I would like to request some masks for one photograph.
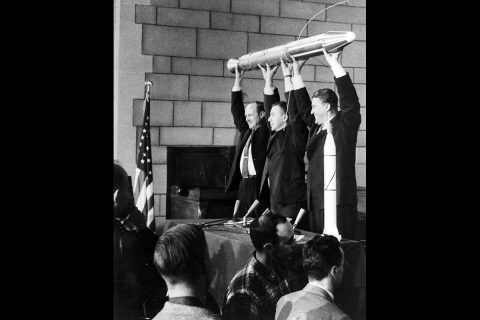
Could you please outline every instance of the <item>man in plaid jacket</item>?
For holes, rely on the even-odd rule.
[[[250,235],[255,251],[252,257],[245,267],[238,271],[229,284],[223,303],[223,319],[274,319],[277,300],[284,295],[293,291],[290,273],[287,267],[289,257],[295,244],[293,228],[289,221],[283,216],[270,212],[253,221],[250,226]]]

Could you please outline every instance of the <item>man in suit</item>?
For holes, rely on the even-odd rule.
[[[266,148],[269,136],[269,130],[266,123],[264,105],[262,102],[255,102],[248,104],[244,109],[241,82],[245,71],[240,72],[237,65],[236,72],[235,82],[232,89],[231,100],[231,110],[236,128],[240,131],[240,135],[225,191],[238,190],[238,194],[233,213],[233,217],[241,217],[245,215],[256,198],[259,191],[261,176],[266,157]],[[268,207],[268,203],[252,210],[256,213],[252,216],[258,216],[264,209]]]
[[[337,307],[334,302],[334,289],[339,287],[342,281],[344,269],[344,253],[337,238],[330,235],[317,235],[306,243],[303,248],[303,267],[308,277],[309,283],[301,290],[286,295],[279,299],[277,303],[275,318],[277,320],[301,319],[332,320],[348,320],[351,318]]]
[[[306,150],[306,156],[308,161],[307,186],[307,201],[309,212],[309,230],[322,234],[324,225],[324,175],[323,150],[327,134],[327,130],[331,130],[336,148],[336,181],[337,203],[337,224],[339,232],[344,238],[353,239],[357,220],[357,200],[355,166],[357,135],[361,120],[359,99],[349,75],[343,68],[339,61],[341,51],[334,53],[328,53],[324,50],[324,55],[332,70],[339,97],[329,88],[316,90],[313,95],[311,100],[300,75],[293,78],[294,94],[301,116],[309,128],[309,135]],[[294,61],[294,72],[298,67]],[[339,101],[340,110],[336,110]]]
[[[285,98],[287,102],[279,101],[279,97],[274,94],[273,77],[278,66],[272,68],[266,63],[266,68],[260,67],[264,76],[265,81],[264,96],[266,116],[269,122],[271,133],[267,146],[267,158],[263,172],[259,198],[260,203],[269,199],[271,211],[287,217],[294,219],[300,211],[306,209],[306,188],[304,175],[305,171],[304,156],[308,133],[307,127],[299,116],[295,98],[291,91],[293,89],[291,79],[291,65],[287,66],[281,59],[282,69],[285,81]]]

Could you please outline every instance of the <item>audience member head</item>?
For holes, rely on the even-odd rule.
[[[312,106],[311,114],[313,114],[315,118],[315,124],[322,124],[328,120],[328,113],[335,115],[337,111],[338,98],[335,92],[328,88],[320,89],[315,92],[312,96],[311,102]]]
[[[330,277],[333,287],[338,287],[341,283],[343,277],[344,265],[344,254],[339,241],[335,236],[329,235],[316,235],[314,238],[306,242],[302,249],[303,255],[303,266],[309,280],[314,280],[321,281]]]
[[[200,280],[203,281],[206,273],[205,267],[206,243],[204,233],[201,227],[191,224],[181,224],[173,227],[166,231],[159,239],[156,246],[154,254],[154,262],[157,269],[160,274],[169,286],[181,283],[195,283]]]
[[[250,225],[250,237],[253,245],[257,252],[266,254],[269,259],[284,261],[284,258],[290,254],[293,246],[295,244],[293,228],[289,221],[284,216],[270,212],[269,212],[252,221]]]
[[[272,131],[277,131],[282,129],[285,127],[288,120],[287,107],[286,102],[282,101],[273,104],[271,108],[270,116],[268,120]]]
[[[265,115],[264,107],[264,103],[263,102],[255,101],[255,102],[248,104],[245,109],[245,117],[248,125],[250,129],[254,129],[254,128],[258,127],[260,121]]]
[[[128,175],[125,170],[121,167],[119,163],[114,162],[114,182],[113,186],[114,208],[114,218],[118,218],[123,219],[129,214],[130,209],[133,200],[133,196],[128,178]]]

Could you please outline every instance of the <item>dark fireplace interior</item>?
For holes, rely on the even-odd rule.
[[[167,147],[167,202],[166,219],[197,219],[226,218],[232,216],[236,196],[236,192],[224,193],[226,183],[235,153],[235,147]]]

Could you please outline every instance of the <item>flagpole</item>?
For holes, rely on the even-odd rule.
[[[137,209],[144,214],[147,219],[147,225],[154,233],[155,231],[154,200],[153,179],[152,155],[150,133],[150,87],[154,84],[150,81],[144,81],[144,88],[143,121],[141,136],[138,141],[137,166],[134,188],[134,193],[136,196],[136,201],[135,201]]]
[[[149,96],[150,92],[150,86],[151,86],[154,84],[150,81],[145,81],[144,85],[145,87],[145,93],[144,95],[146,99],[147,93]],[[143,106],[143,111],[145,111],[145,103]]]
[[[146,102],[147,98],[150,106],[150,88],[153,84],[153,82],[148,80],[144,82],[144,84],[146,88],[145,100]],[[151,227],[148,220],[149,220],[150,212],[147,212],[147,227]],[[155,234],[155,223],[154,212],[153,214],[153,230],[152,230]],[[153,181],[151,181],[150,186],[152,189],[152,194],[153,192]],[[145,109],[146,103],[145,101],[144,106],[144,112],[145,114]],[[150,208],[149,210],[154,210],[154,208]],[[149,112],[149,118],[150,116],[150,110]],[[150,140],[149,138],[149,142],[150,144]],[[149,127],[150,129],[150,124]],[[148,198],[147,201],[148,203]]]
[[[150,90],[150,86],[154,85],[152,84],[154,83],[148,80],[144,82],[144,96],[143,111],[142,120],[144,117],[146,104],[145,103],[147,97],[147,93],[149,96]],[[138,180],[139,172],[138,168],[137,168],[134,181],[136,182]],[[137,183],[135,183],[133,189],[134,194],[137,190]]]
[[[154,85],[153,84],[153,82],[152,82],[148,80],[149,81],[145,81],[144,86],[145,84],[146,90],[149,94],[150,90],[150,86]]]

